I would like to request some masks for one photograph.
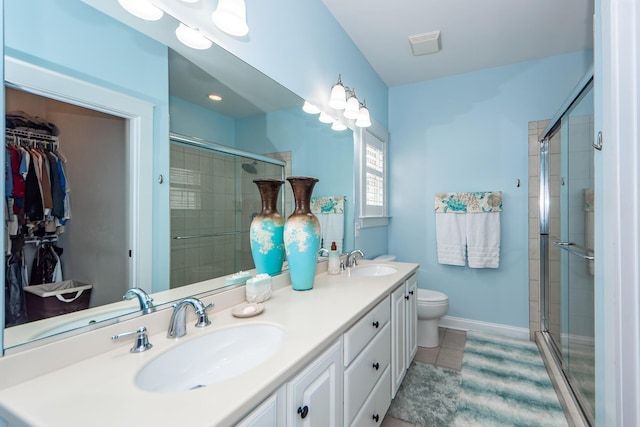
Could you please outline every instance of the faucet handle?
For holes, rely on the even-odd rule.
[[[143,352],[153,347],[152,345],[148,340],[147,332],[147,328],[143,326],[134,331],[127,332],[115,335],[110,338],[115,341],[128,336],[136,335],[136,339],[134,345],[130,350],[131,353],[136,353]]]
[[[205,327],[211,324],[211,321],[208,319],[207,310],[214,307],[214,303],[211,303],[206,306],[202,310],[196,311],[197,317],[198,315],[198,320],[195,326],[200,328]]]

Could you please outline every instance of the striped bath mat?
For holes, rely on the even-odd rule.
[[[535,343],[528,341],[469,331],[467,336],[461,373],[461,386],[454,426],[568,426],[566,419]]]

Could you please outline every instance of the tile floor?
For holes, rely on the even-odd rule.
[[[466,343],[466,332],[453,329],[439,328],[440,340],[440,346],[431,348],[418,347],[414,360],[420,362],[450,369],[461,370],[465,343]],[[380,427],[429,427],[412,424],[386,415]]]

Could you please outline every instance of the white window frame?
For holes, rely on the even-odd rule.
[[[361,128],[354,132],[355,146],[354,160],[355,164],[354,169],[356,173],[355,180],[355,189],[357,203],[356,222],[356,229],[363,228],[385,226],[389,224],[389,208],[388,179],[389,175],[388,148],[388,131],[375,122],[370,128]],[[366,176],[367,172],[366,159],[366,149],[367,143],[378,146],[382,145],[383,157],[383,170],[382,174],[383,182],[383,205],[379,208],[368,206],[366,198]]]

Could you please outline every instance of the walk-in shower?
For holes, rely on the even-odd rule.
[[[594,176],[593,116],[594,112],[592,78],[586,78],[555,118],[540,136],[540,244],[541,328],[545,345],[549,346],[554,357],[548,362],[557,363],[587,422],[593,425],[595,417],[595,371],[594,310]]]
[[[171,134],[170,171],[171,243],[171,288],[254,268],[250,247],[249,230],[252,218],[261,211],[261,198],[253,180],[267,178],[284,180],[284,160],[250,153],[233,148],[178,135]],[[279,197],[279,211],[285,215],[283,198]]]

